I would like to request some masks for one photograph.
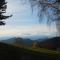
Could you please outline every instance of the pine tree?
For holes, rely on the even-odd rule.
[[[4,13],[6,13],[7,6],[7,2],[4,0],[0,0],[0,25],[5,25],[5,21],[4,20],[12,16],[13,15],[7,16],[5,16]]]

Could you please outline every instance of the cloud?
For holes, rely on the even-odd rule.
[[[34,23],[35,22],[35,19],[34,19],[34,21],[32,19],[33,19],[33,17],[31,17],[31,19],[30,18],[28,18],[28,15],[29,15],[29,17],[31,16],[27,12],[29,12],[30,13],[30,10],[29,9],[30,9],[29,5],[24,5],[24,6],[22,4],[20,4],[21,3],[20,0],[7,0],[8,3],[7,14],[9,13],[10,14],[16,13],[17,16],[12,17],[13,19],[10,19],[9,23],[7,21],[8,25],[4,26],[4,27],[0,27],[0,35],[4,35],[4,34],[7,34],[8,35],[8,34],[12,34],[13,35],[19,36],[20,35],[20,36],[24,34],[28,34],[28,35],[35,35],[35,34],[45,34],[48,33],[49,34],[49,33],[57,32],[55,27],[52,27],[49,29],[49,27],[45,25],[42,24],[42,25],[36,24]],[[20,22],[18,20],[20,20],[20,18],[19,19],[16,18],[21,17],[20,15],[17,14],[17,13],[22,14],[23,12],[22,19],[24,14],[27,14],[25,17],[27,18],[23,18],[26,19],[24,23],[26,22],[26,24],[25,24],[23,26],[22,25],[20,26]],[[28,20],[29,19],[32,20],[32,22],[29,21],[27,22],[26,20]],[[31,26],[28,26],[29,24],[33,24]],[[14,22],[14,19],[16,20],[16,22]],[[36,17],[34,14],[34,18]],[[11,23],[10,25],[8,24]],[[29,24],[27,24],[29,22]],[[12,26],[15,25],[15,26]],[[17,16],[19,16],[17,17]],[[12,21],[10,22],[10,21]],[[12,25],[12,24],[14,24]],[[17,19],[17,20],[16,19]],[[8,25],[9,25],[9,26]]]
[[[16,35],[29,34],[33,35],[38,34],[45,34],[49,33],[47,34],[57,32],[57,31],[55,27],[53,29],[49,29],[48,26],[44,25],[35,24],[37,25],[27,26],[23,26],[13,27],[15,28],[11,27],[7,27],[6,25],[5,29],[3,26],[0,30],[0,35],[3,34],[11,34]],[[52,27],[51,26],[51,28],[52,28]]]
[[[16,1],[18,0],[12,0],[14,1],[10,0],[12,1],[8,0],[7,0],[8,4],[7,2],[7,13],[15,13],[20,12],[21,13],[27,11],[25,10],[29,11],[27,9],[31,8],[29,6],[29,4],[27,5],[28,4],[22,5],[20,0]]]

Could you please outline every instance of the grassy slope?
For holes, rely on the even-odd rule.
[[[45,60],[52,60],[50,59],[56,60],[60,60],[60,52],[54,51],[49,50],[41,48],[35,48],[24,46],[24,48],[21,44],[20,46],[18,45],[10,45],[2,43],[0,43],[0,59],[3,60],[41,60],[39,59],[43,60],[47,59]]]
[[[19,48],[24,48],[26,50],[33,51],[34,52],[47,54],[50,56],[57,56],[55,57],[59,56],[60,58],[60,52],[58,51],[54,51],[43,48],[35,48],[26,46],[18,45],[13,45]]]

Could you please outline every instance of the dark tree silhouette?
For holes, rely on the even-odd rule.
[[[0,25],[5,25],[5,24],[4,20],[12,16],[13,15],[8,16],[2,15],[5,13],[6,13],[7,6],[7,2],[4,0],[0,0]]]
[[[29,0],[30,3],[32,8],[37,7],[38,13],[39,19],[40,17],[39,21],[40,21],[44,20],[42,19],[44,15],[45,16],[47,17],[47,23],[48,25],[52,23],[53,22],[55,22],[57,30],[58,30],[59,33],[60,31],[60,0]]]

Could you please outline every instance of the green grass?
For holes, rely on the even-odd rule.
[[[33,54],[35,54],[35,52],[41,54],[41,53],[46,54],[50,56],[53,56],[60,57],[60,52],[58,51],[54,51],[43,48],[36,48],[25,46],[19,45],[15,45],[15,44],[13,45],[20,48],[24,48],[26,50],[32,51]]]

